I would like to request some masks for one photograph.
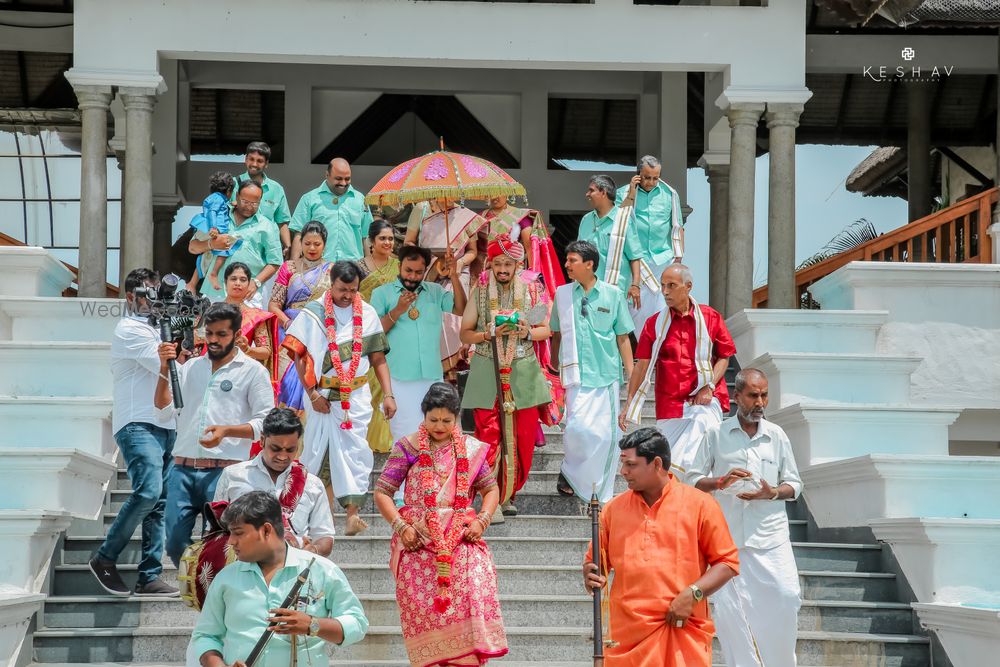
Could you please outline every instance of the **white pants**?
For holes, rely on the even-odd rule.
[[[798,573],[790,541],[773,548],[765,550],[744,547],[739,550],[740,574],[732,579],[712,596],[713,616],[727,667],[795,667],[798,613],[801,603]]]
[[[423,420],[423,414],[421,408],[421,403],[428,390],[437,381],[431,380],[403,381],[392,377],[392,388],[398,410],[390,421],[390,428],[393,439],[397,441],[401,438],[416,432]]]
[[[358,497],[367,494],[374,463],[374,455],[366,440],[368,427],[373,413],[370,388],[367,384],[351,392],[349,414],[353,426],[349,431],[341,428],[344,413],[335,391],[329,415],[316,412],[309,401],[305,401],[306,418],[303,453],[300,459],[311,473],[318,474],[325,454],[329,456],[331,485],[335,496],[344,506],[347,499],[360,504]]]
[[[599,388],[571,387],[566,390],[566,412],[564,436],[564,459],[560,471],[581,500],[589,501],[596,483],[599,502],[606,503],[612,498],[618,457],[617,444],[621,436],[617,423],[618,418],[619,386],[617,382],[606,387]]]
[[[708,429],[721,423],[722,419],[721,407],[717,399],[713,397],[710,404],[705,406],[688,404],[684,404],[682,417],[656,421],[656,427],[669,441],[671,453],[671,466],[681,473],[678,478],[683,480],[683,475],[693,462],[704,435]]]
[[[629,304],[628,309],[634,323],[636,339],[638,339],[646,322],[649,317],[659,314],[666,306],[664,298],[662,294],[659,290],[650,290],[645,284],[641,284],[640,289],[640,308],[636,309],[633,305]],[[654,274],[659,282],[662,271],[658,272],[654,269]]]

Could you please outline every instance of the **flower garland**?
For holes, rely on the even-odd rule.
[[[438,592],[433,601],[433,608],[442,614],[452,605],[449,591],[454,550],[462,539],[466,528],[475,517],[470,500],[469,462],[467,456],[466,437],[456,425],[450,440],[455,448],[457,483],[453,506],[454,514],[447,531],[443,529],[438,511],[437,496],[440,490],[431,450],[429,433],[422,424],[418,432],[418,468],[424,496],[426,524],[436,550],[435,558]]]
[[[515,411],[515,407],[510,380],[512,369],[512,362],[515,356],[516,346],[515,334],[508,334],[497,341],[498,361],[500,372],[501,389],[503,393],[500,403],[504,412],[511,414]],[[494,322],[499,310],[499,294],[495,278],[491,274],[488,285],[489,311],[488,327],[490,322]],[[523,310],[523,302],[527,285],[516,277],[511,288],[512,300],[512,311],[519,312]]]
[[[362,299],[360,294],[355,294],[353,302],[353,323],[351,360],[349,367],[345,369],[341,360],[337,338],[336,321],[333,309],[332,293],[327,291],[325,302],[325,319],[330,357],[333,367],[337,374],[339,383],[339,397],[344,416],[339,428],[343,430],[350,430],[353,426],[349,416],[351,388],[360,362],[362,349]]]

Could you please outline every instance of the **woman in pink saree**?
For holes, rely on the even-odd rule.
[[[374,500],[382,516],[393,527],[390,566],[396,581],[396,593],[404,640],[411,665],[418,667],[442,665],[481,665],[508,652],[492,555],[482,538],[500,498],[496,480],[486,460],[487,445],[461,432],[458,422],[460,399],[457,390],[447,382],[433,384],[421,403],[425,419],[418,432],[397,441],[375,487]],[[392,497],[405,480],[405,505],[397,511]],[[471,505],[476,492],[483,496],[482,511],[477,515]]]

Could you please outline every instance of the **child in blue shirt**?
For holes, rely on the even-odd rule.
[[[229,233],[231,221],[230,199],[234,186],[234,180],[231,174],[219,170],[210,176],[210,195],[203,201],[202,212],[194,217],[190,224],[197,232],[207,233],[211,240]],[[216,258],[215,259],[208,276],[214,289],[220,290],[219,273],[226,260],[243,244],[241,239],[228,249],[206,251]],[[192,288],[196,288],[197,282],[204,277],[203,255],[198,261],[196,274]]]

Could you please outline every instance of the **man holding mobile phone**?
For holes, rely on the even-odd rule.
[[[246,355],[234,344],[243,320],[239,307],[217,302],[206,311],[204,318],[207,353],[203,356],[188,360],[184,352],[179,358],[175,343],[161,343],[159,350],[161,365],[153,402],[161,422],[176,418],[178,436],[173,449],[174,465],[168,484],[166,507],[166,551],[176,566],[186,548],[191,543],[193,527],[205,504],[213,500],[217,482],[225,467],[248,459],[252,442],[260,439],[264,417],[276,406],[269,375],[264,366]],[[185,407],[175,409],[168,374],[168,362],[176,358],[178,375]]]

